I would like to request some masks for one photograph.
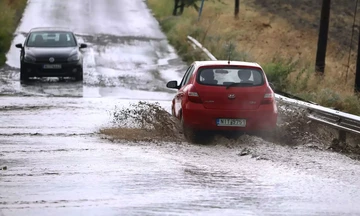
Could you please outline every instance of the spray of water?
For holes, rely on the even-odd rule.
[[[155,140],[176,141],[183,140],[182,134],[180,132],[180,125],[177,119],[175,118],[157,103],[153,103],[140,101],[138,103],[134,103],[127,107],[117,107],[110,113],[112,119],[113,127],[104,129],[101,130],[101,133],[111,136],[115,138],[128,140],[132,141],[136,141],[140,140],[145,141]]]
[[[111,113],[113,127],[101,130],[102,133],[121,139],[132,140],[161,140],[174,141],[185,140],[181,132],[180,124],[179,120],[175,118],[157,103],[153,103],[140,101],[127,107],[116,107]],[[251,142],[252,137],[258,139],[259,137],[265,140],[280,144],[289,145],[297,145],[312,142],[319,142],[322,138],[315,132],[314,127],[309,121],[306,116],[306,111],[299,109],[294,110],[292,107],[288,107],[284,104],[280,104],[278,125],[276,131],[270,134],[255,134],[227,137],[229,136],[217,135],[207,144],[216,144],[233,145],[237,143],[244,143],[245,139],[249,142]]]

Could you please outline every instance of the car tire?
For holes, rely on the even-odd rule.
[[[80,71],[76,73],[75,78],[76,81],[83,81],[83,70],[82,67]]]
[[[183,116],[181,114],[181,128],[183,133],[186,140],[192,143],[196,143],[197,139],[195,138],[197,138],[195,130],[187,126],[186,125],[184,122]]]
[[[25,71],[26,71],[24,67],[22,65],[20,68],[20,81],[28,81],[29,80],[29,76],[27,75]]]
[[[188,142],[195,144],[208,144],[212,139],[212,135],[207,133],[206,132],[206,131],[197,130],[186,125],[184,122],[183,116],[181,114],[181,128],[185,138]]]

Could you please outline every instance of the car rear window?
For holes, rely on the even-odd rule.
[[[264,84],[264,76],[262,70],[257,68],[241,67],[213,67],[215,68],[207,67],[203,67],[205,68],[200,68],[198,74],[197,78],[197,82],[204,85],[223,86],[227,86],[233,83],[237,83],[236,87],[249,86],[259,86]]]
[[[76,42],[74,38],[74,35],[70,32],[34,32],[32,33],[31,33],[28,39],[27,44],[28,47],[71,47],[76,46]]]

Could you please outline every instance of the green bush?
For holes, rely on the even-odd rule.
[[[295,71],[298,63],[297,61],[294,61],[291,59],[275,58],[269,63],[264,65],[263,68],[266,74],[269,81],[269,82],[273,83],[276,89],[276,90],[285,91],[289,85],[289,81],[288,78],[291,73]]]
[[[12,41],[13,36],[13,32],[14,32],[21,18],[22,14],[27,2],[26,0],[11,1],[7,0],[3,0],[1,1],[0,2],[0,34],[0,65],[3,65],[6,61],[6,56],[5,56],[9,49]]]

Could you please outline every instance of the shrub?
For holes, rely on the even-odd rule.
[[[268,78],[269,82],[273,83],[276,89],[284,92],[289,84],[288,76],[295,71],[297,65],[297,61],[293,61],[292,59],[277,58],[273,58],[273,60],[269,63],[264,65],[263,68]]]
[[[9,50],[12,40],[13,36],[13,32],[15,31],[17,25],[21,18],[22,13],[26,5],[27,0],[20,0],[16,1],[10,0],[5,0],[0,1],[0,27],[1,25],[0,32],[0,65],[4,64],[6,60],[6,56],[5,55],[8,50]]]

